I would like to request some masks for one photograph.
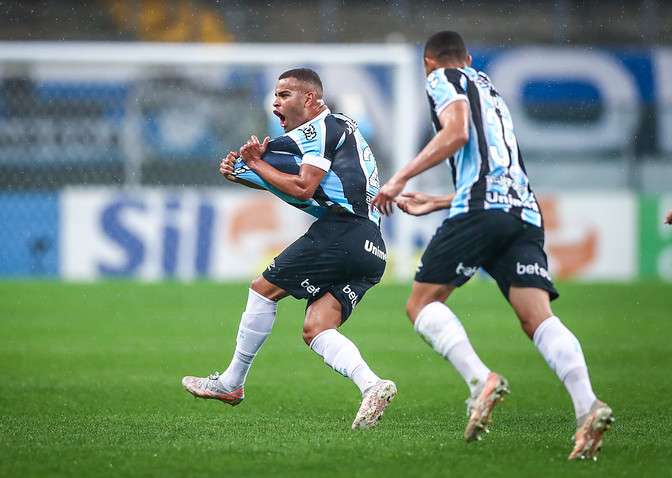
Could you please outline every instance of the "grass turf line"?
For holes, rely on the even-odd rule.
[[[509,377],[513,393],[496,412],[493,432],[480,443],[465,444],[462,439],[467,389],[456,372],[418,338],[402,313],[409,285],[381,285],[371,290],[342,331],[355,342],[378,375],[395,380],[400,392],[377,429],[355,433],[349,429],[360,400],[355,386],[326,367],[300,340],[304,303],[288,299],[281,303],[274,332],[256,360],[246,386],[247,400],[235,409],[214,401],[197,401],[180,388],[180,377],[186,374],[205,374],[225,367],[233,350],[238,321],[246,299],[246,284],[145,284],[117,282],[86,285],[45,282],[0,282],[0,476],[191,476],[195,474],[249,476],[532,476],[663,476],[672,460],[671,418],[672,392],[669,377],[671,286],[659,283],[617,284],[559,284],[562,296],[553,309],[581,340],[597,394],[614,408],[617,420],[598,463],[567,463],[574,426],[570,398],[526,337],[494,284],[481,281],[466,286],[449,300],[485,363]]]

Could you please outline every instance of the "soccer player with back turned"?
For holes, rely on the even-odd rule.
[[[479,439],[490,423],[493,408],[509,390],[506,379],[485,366],[475,352],[459,319],[444,303],[456,287],[463,285],[482,267],[492,276],[518,316],[523,329],[565,386],[573,402],[577,423],[574,448],[568,458],[594,458],[601,448],[603,434],[613,421],[612,409],[596,398],[592,388],[585,360],[578,340],[551,310],[550,301],[558,297],[548,272],[547,259],[543,249],[544,233],[541,213],[527,176],[507,106],[486,75],[471,68],[471,58],[460,35],[454,32],[446,31],[433,35],[426,43],[424,53],[427,92],[436,134],[416,157],[398,172],[382,187],[372,204],[389,215],[395,202],[406,213],[420,215],[449,207],[449,215],[433,236],[423,255],[406,309],[414,328],[436,351],[453,364],[468,384],[470,393],[467,403],[469,420],[465,432],[467,441]],[[402,193],[407,181],[450,157],[455,195],[433,196],[420,193]]]
[[[362,403],[352,425],[353,430],[373,427],[381,417],[385,408],[397,392],[394,382],[380,379],[365,362],[355,344],[336,330],[347,319],[368,289],[380,281],[386,264],[385,246],[380,231],[380,213],[369,206],[379,189],[375,158],[354,121],[344,115],[331,113],[322,100],[322,82],[314,71],[302,68],[288,71],[280,76],[275,89],[274,111],[286,133],[272,141],[267,137],[262,143],[254,136],[237,152],[230,152],[220,165],[220,172],[229,180],[250,184],[239,180],[234,165],[240,153],[248,168],[258,175],[275,193],[319,212],[320,216],[303,236],[286,248],[250,286],[247,305],[240,322],[235,351],[230,364],[224,373],[203,377],[183,377],[183,386],[196,397],[217,399],[234,406],[244,399],[244,383],[254,357],[271,332],[276,313],[277,301],[289,295],[307,301],[303,332],[304,341],[334,370],[351,379],[362,392]],[[284,172],[268,163],[272,158],[289,161],[296,169],[295,174]]]

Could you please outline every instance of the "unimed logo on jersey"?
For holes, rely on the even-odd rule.
[[[367,240],[365,242],[364,249],[383,261],[386,261],[386,252],[375,246],[371,241]]]
[[[317,136],[317,132],[315,126],[312,124],[300,129],[304,134],[306,139],[306,140],[310,141],[314,140]]]

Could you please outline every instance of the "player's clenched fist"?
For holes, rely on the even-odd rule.
[[[254,135],[252,135],[245,145],[242,146],[239,151],[241,156],[247,165],[253,168],[255,162],[260,161],[262,156],[266,150],[271,138],[266,136],[262,144],[260,143],[258,138]]]
[[[233,175],[234,170],[233,166],[235,162],[239,155],[239,153],[234,151],[230,151],[224,159],[221,160],[219,170],[220,172],[227,180],[235,182],[235,178]]]
[[[670,210],[667,215],[665,219],[665,223],[669,225],[672,225],[672,210]]]

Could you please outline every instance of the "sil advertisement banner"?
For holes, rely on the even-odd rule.
[[[247,280],[259,274],[281,250],[305,232],[312,220],[310,216],[287,205],[268,193],[242,190],[144,188],[140,189],[72,188],[57,194],[0,193],[0,278],[51,277],[79,281],[119,278],[146,280]],[[672,226],[663,225],[663,217],[672,207],[672,196],[638,196],[629,192],[607,193],[573,193],[541,195],[540,202],[544,216],[550,273],[555,280],[605,280],[659,279],[672,281]],[[394,277],[394,263],[403,249],[411,251],[410,265],[416,264],[424,247],[445,216],[442,212],[410,220],[412,244],[404,249],[390,232],[398,214],[383,219],[383,231],[388,247],[388,280],[411,280],[414,272],[412,266],[402,277]]]
[[[212,190],[186,190],[144,189],[129,191],[110,189],[68,189],[61,196],[61,235],[60,252],[62,277],[72,280],[91,280],[102,278],[124,277],[145,280],[171,279],[188,280],[199,278],[222,279],[240,279],[252,277],[262,271],[275,255],[298,236],[297,231],[304,231],[310,222],[310,218],[267,193],[231,193]]]

